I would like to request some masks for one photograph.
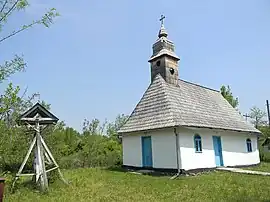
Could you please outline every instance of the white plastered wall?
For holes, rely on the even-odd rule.
[[[224,166],[232,166],[256,164],[260,162],[258,149],[257,148],[257,137],[246,133],[242,133],[226,131],[216,131],[208,129],[184,128],[178,128],[177,131],[179,135],[180,157],[180,168],[185,170],[203,168],[211,168],[216,167],[212,136],[221,136],[222,151]],[[176,153],[176,141],[173,127],[169,129],[158,130],[145,133],[140,133],[128,134],[123,136],[123,164],[129,166],[142,167],[142,159],[141,136],[151,136],[152,140],[152,148],[153,168],[162,168],[175,169],[177,168]],[[197,133],[202,137],[202,153],[196,153],[194,147],[194,134]],[[250,138],[252,142],[252,152],[247,152],[246,142],[246,138]]]
[[[122,137],[123,155],[123,164],[127,166],[131,166],[140,167],[142,166],[142,162],[141,145],[141,139],[140,134],[136,135],[131,134],[127,134]]]
[[[201,130],[194,130],[196,131],[180,128],[182,129],[178,129],[179,136],[179,140],[181,161],[181,169],[185,169],[186,170],[190,169],[205,168],[211,168],[216,167],[214,154],[213,147],[212,135],[208,134],[210,133],[205,133]],[[201,153],[197,153],[195,152],[194,143],[194,137],[195,133],[199,134],[201,136],[202,142],[202,151]]]
[[[224,166],[235,166],[256,164],[260,162],[259,156],[259,152],[257,146],[257,136],[246,133],[235,132],[225,131],[218,131],[207,129],[200,129],[192,128],[194,129],[186,128],[179,128],[178,130],[180,139],[179,139],[181,159],[181,168],[187,170],[191,169],[204,168],[211,168],[216,167],[214,149],[212,136],[220,136],[221,140],[223,160]],[[198,133],[202,139],[202,153],[195,153],[194,142],[194,134]],[[247,152],[246,140],[247,138],[251,139],[252,143],[252,152]]]
[[[152,142],[152,150],[153,168],[162,168],[175,169],[177,168],[176,163],[176,147],[175,136],[172,129],[166,129],[162,130],[158,130],[145,133],[129,134],[123,136],[123,164],[130,166],[142,167],[142,157],[141,140],[141,136],[151,136]]]
[[[257,136],[253,135],[246,134],[242,134],[238,135],[237,133],[227,133],[226,135],[222,134],[222,144],[223,156],[224,166],[246,165],[256,164],[260,163],[259,153],[257,141]],[[247,152],[247,149],[246,140],[248,138],[251,140],[252,144],[252,152]]]

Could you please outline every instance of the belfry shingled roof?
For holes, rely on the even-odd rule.
[[[168,83],[158,74],[148,88],[124,125],[120,128],[119,133],[128,133],[168,127],[182,126],[193,127],[199,127],[219,129],[257,133],[261,133],[250,124],[246,122],[236,109],[234,109],[220,93],[219,91],[214,90],[195,84],[187,82],[182,80],[178,80],[178,87]]]

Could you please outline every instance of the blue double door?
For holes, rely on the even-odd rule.
[[[145,167],[153,167],[152,152],[152,145],[151,136],[143,136],[142,138],[141,136],[142,152],[142,166]]]
[[[224,165],[223,162],[222,150],[221,137],[217,136],[213,136],[213,142],[215,157],[216,166],[222,166]]]

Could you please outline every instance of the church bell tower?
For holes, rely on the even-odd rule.
[[[161,22],[161,28],[160,28],[157,41],[154,43],[152,49],[153,49],[153,53],[151,57],[148,62],[151,64],[151,82],[153,82],[153,80],[157,74],[159,74],[163,77],[165,81],[171,84],[176,85],[178,84],[178,61],[181,59],[175,54],[174,49],[174,43],[167,38],[168,34],[164,26],[164,21],[165,17],[162,15],[160,20]]]

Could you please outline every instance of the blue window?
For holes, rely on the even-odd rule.
[[[197,133],[194,137],[194,143],[195,151],[198,152],[202,152],[202,143],[201,138]]]
[[[248,152],[252,152],[252,143],[250,139],[247,139],[246,142],[247,146],[247,150]]]

